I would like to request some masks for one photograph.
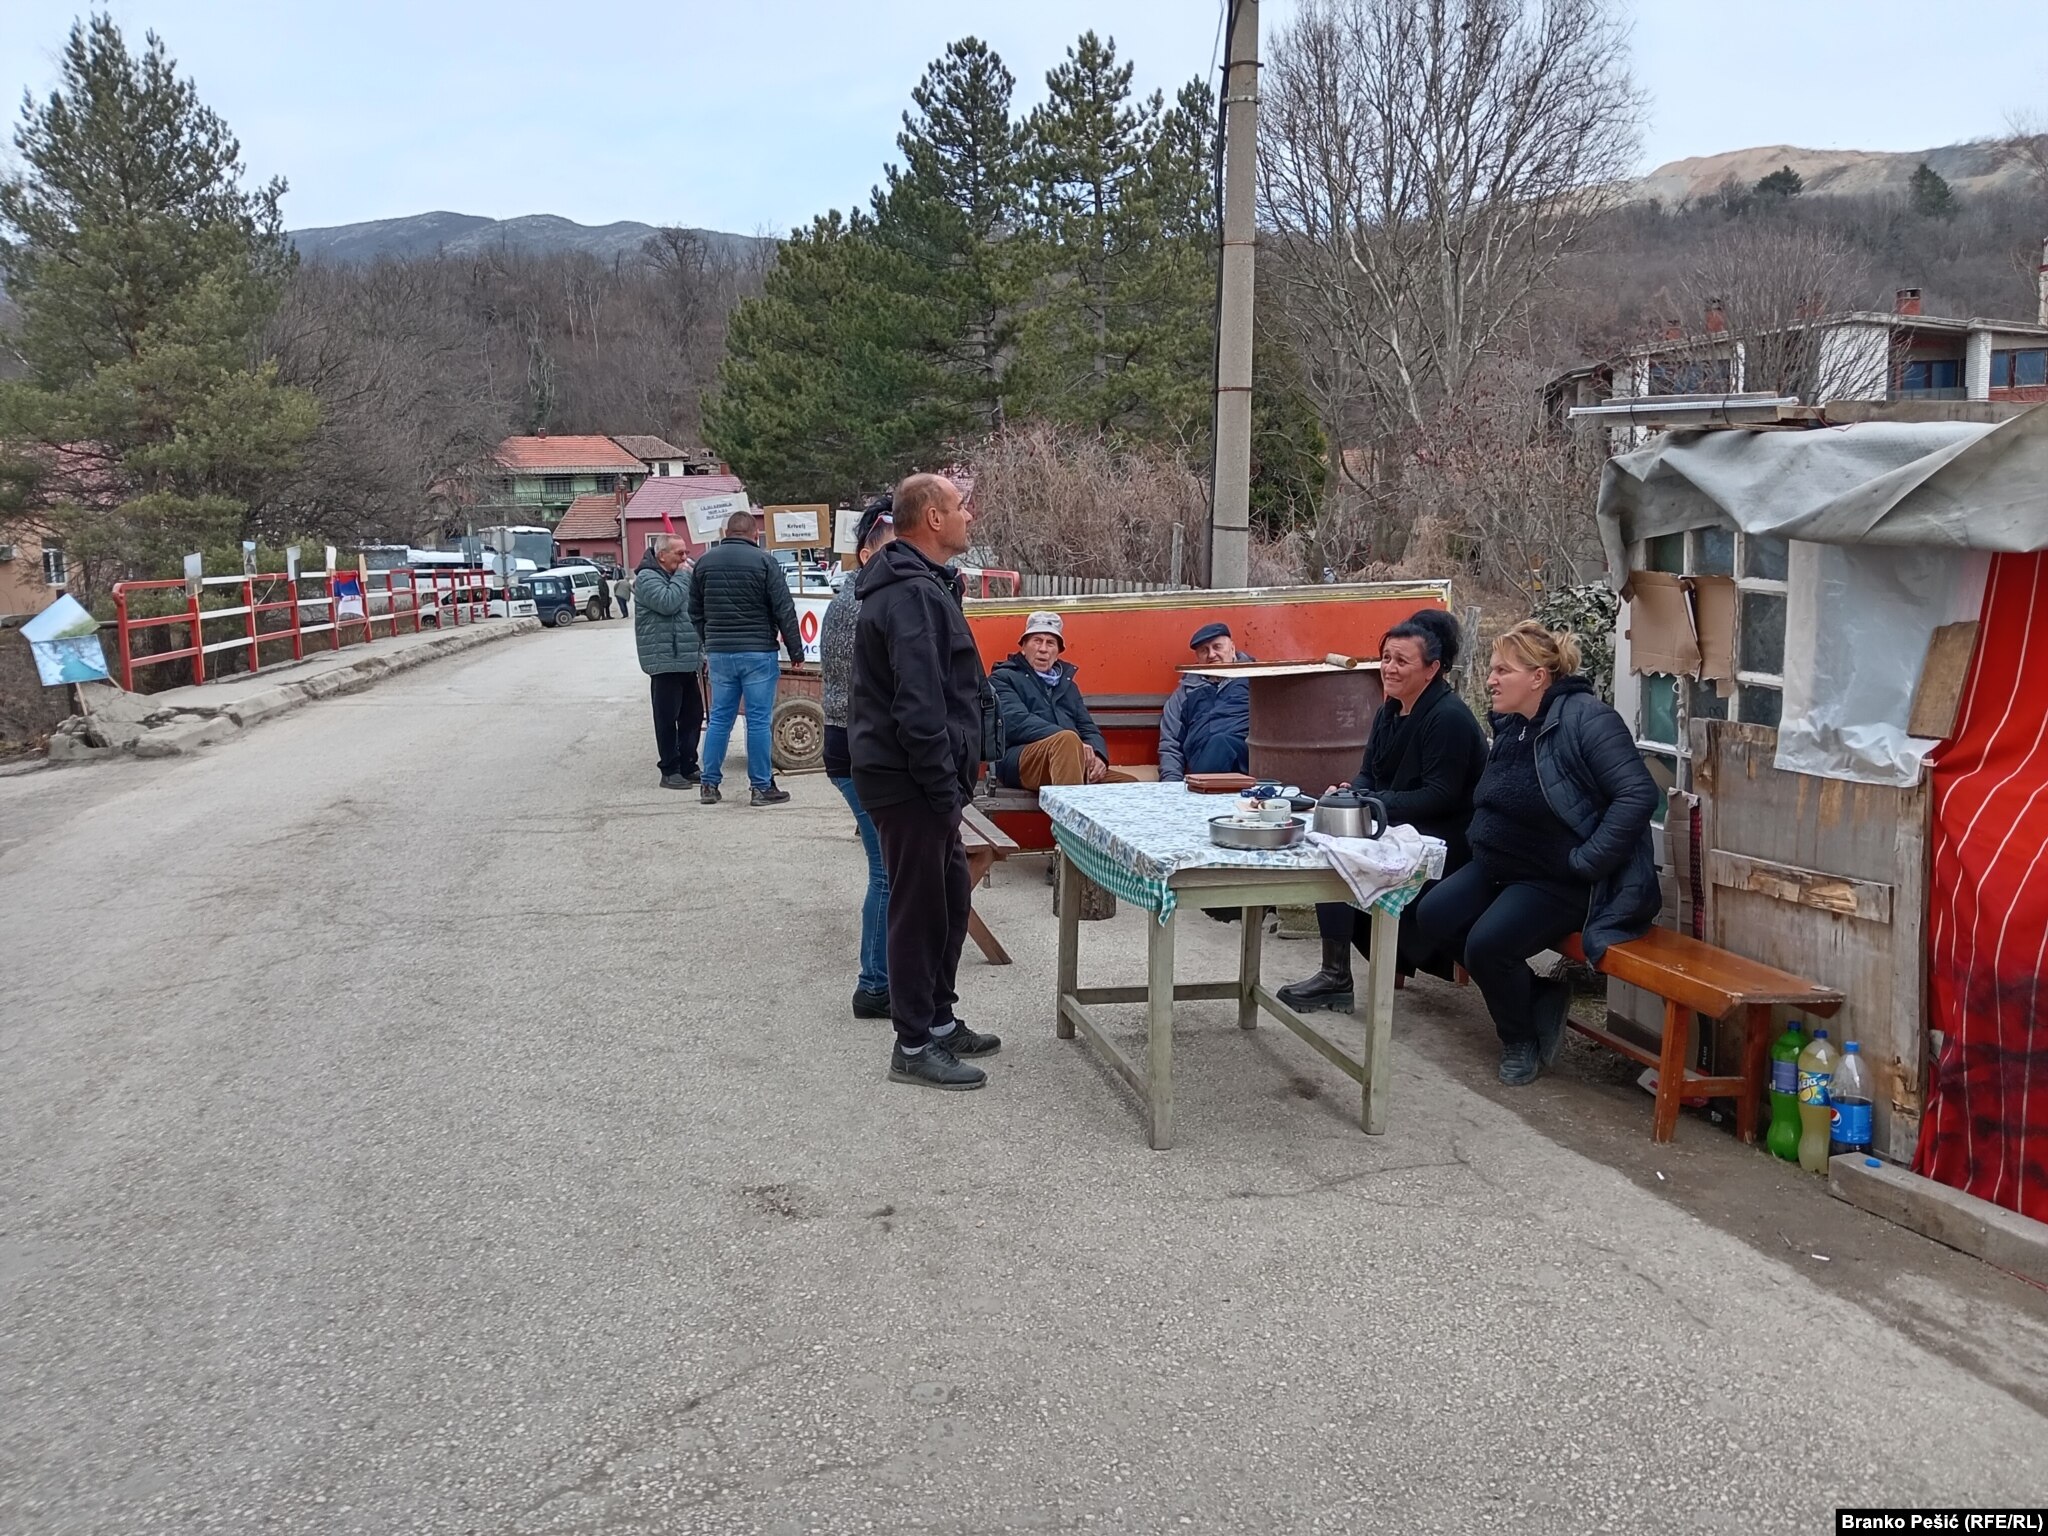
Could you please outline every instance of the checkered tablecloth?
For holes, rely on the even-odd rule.
[[[1156,914],[1162,922],[1173,913],[1179,897],[1167,882],[1178,873],[1192,868],[1297,871],[1328,870],[1331,863],[1322,851],[1305,842],[1280,850],[1240,850],[1221,847],[1209,840],[1209,818],[1230,812],[1235,797],[1193,794],[1180,783],[1135,783],[1047,787],[1040,792],[1040,808],[1049,816],[1060,850],[1086,875],[1114,895]],[[1429,880],[1442,872],[1440,844],[1434,859],[1405,883],[1379,897],[1373,909],[1397,916]]]

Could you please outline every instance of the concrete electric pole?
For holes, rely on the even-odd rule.
[[[1248,585],[1249,480],[1251,469],[1251,414],[1259,18],[1258,0],[1229,0],[1228,58],[1222,101],[1224,130],[1219,321],[1213,439],[1209,584],[1214,589]]]

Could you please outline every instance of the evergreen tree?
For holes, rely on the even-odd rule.
[[[1025,403],[1038,414],[1115,435],[1188,444],[1200,425],[1211,347],[1214,217],[1210,177],[1213,111],[1206,86],[1198,82],[1183,90],[1169,113],[1160,94],[1133,102],[1130,64],[1118,64],[1114,46],[1090,31],[1047,76],[1048,98],[1026,122],[1039,279],[1033,312],[1024,327],[1021,368]]]
[[[763,500],[849,500],[942,457],[946,440],[966,424],[957,388],[945,368],[951,309],[942,299],[918,295],[916,265],[879,238],[870,217],[833,212],[792,235],[781,248],[762,295],[739,306],[732,319],[717,392],[706,405],[706,435]]]
[[[1911,177],[1909,186],[1911,202],[1915,212],[1923,217],[1938,219],[1945,221],[1953,219],[1959,210],[1959,203],[1949,183],[1926,162],[1922,161]]]
[[[140,55],[131,55],[112,20],[98,15],[69,33],[58,89],[43,103],[26,102],[14,140],[21,168],[0,182],[0,277],[20,314],[11,341],[27,377],[0,388],[0,435],[45,450],[28,456],[44,473],[35,499],[65,548],[88,593],[129,571],[170,569],[184,550],[228,543],[255,532],[317,423],[312,398],[278,383],[274,364],[261,360],[261,338],[294,262],[278,213],[283,181],[246,191],[237,141],[176,68],[154,33]],[[59,468],[88,463],[90,487],[65,483]]]
[[[1755,196],[1764,199],[1784,200],[1800,195],[1803,191],[1803,179],[1787,165],[1759,179],[1754,188]]]
[[[1003,422],[1002,379],[1015,338],[1018,283],[1016,234],[1022,209],[1021,136],[1009,112],[1015,79],[988,45],[970,36],[951,44],[921,79],[897,140],[905,164],[887,168],[887,186],[874,194],[874,219],[880,239],[902,253],[921,272],[920,291],[946,306],[951,337],[944,362],[956,379],[963,404],[979,424],[992,429]]]

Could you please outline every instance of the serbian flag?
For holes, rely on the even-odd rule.
[[[337,572],[330,581],[335,619],[348,618],[363,619],[367,616],[362,577],[356,572]]]

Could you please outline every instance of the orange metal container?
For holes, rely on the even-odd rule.
[[[1063,617],[1067,660],[1077,665],[1077,685],[1098,715],[1156,708],[1180,681],[1179,667],[1195,661],[1187,642],[1198,626],[1216,619],[1229,625],[1237,647],[1265,662],[1319,660],[1330,653],[1376,657],[1380,635],[1421,608],[1449,608],[1449,582],[1427,581],[1319,585],[1239,590],[1192,590],[1048,598],[970,599],[964,608],[986,667],[1015,652],[1027,615],[1045,609]],[[1112,764],[1152,764],[1158,760],[1157,727],[1103,725]],[[1002,825],[1026,847],[1048,847],[1051,840],[1041,815],[1005,817]]]

